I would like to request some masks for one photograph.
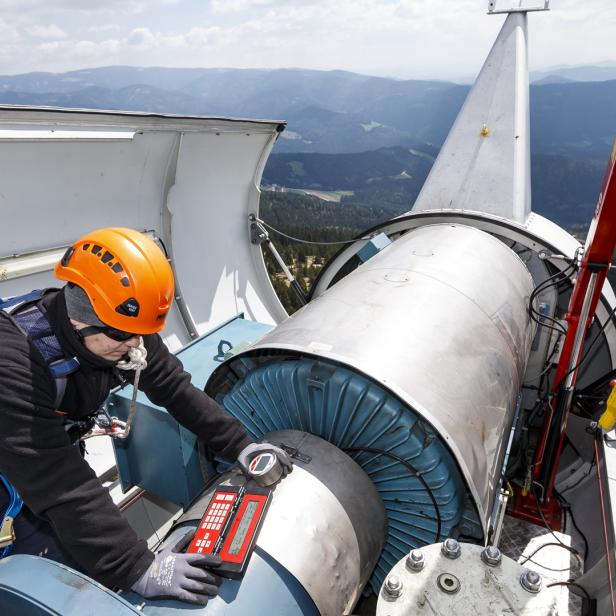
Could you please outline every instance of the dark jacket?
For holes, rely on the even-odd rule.
[[[144,540],[140,540],[114,504],[108,493],[65,431],[62,416],[54,410],[55,384],[43,359],[22,334],[0,311],[0,470],[15,487],[30,510],[50,523],[66,551],[91,576],[107,586],[129,589],[154,559]],[[181,362],[167,349],[159,335],[143,336],[147,352],[148,367],[141,374],[139,387],[152,402],[167,409],[171,415],[200,438],[215,452],[231,460],[251,441],[243,427],[202,391],[192,385],[190,375],[184,371]],[[55,333],[66,353],[78,356],[82,367],[69,377],[60,410],[71,419],[81,419],[99,408],[113,387],[119,384],[113,364],[89,352],[76,335],[68,318],[63,293],[54,290],[47,293],[42,300]]]

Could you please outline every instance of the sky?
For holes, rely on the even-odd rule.
[[[62,72],[75,69],[114,65],[187,67],[289,68],[340,69],[394,78],[469,79],[477,74],[504,20],[504,15],[486,15],[488,0],[0,0],[0,75],[39,71]],[[529,13],[530,67],[534,70],[563,65],[582,65],[616,60],[616,0],[551,0],[549,12]],[[527,6],[543,5],[543,0],[497,0],[497,8],[522,2]]]

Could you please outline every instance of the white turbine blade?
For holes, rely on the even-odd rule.
[[[474,85],[471,90],[451,130],[413,207],[413,211],[443,209],[470,210],[488,213],[524,223],[531,209],[530,173],[528,63],[527,56],[527,18],[524,12],[509,14]]]

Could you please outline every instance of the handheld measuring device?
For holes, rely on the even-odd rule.
[[[225,577],[240,578],[244,575],[253,550],[271,498],[272,491],[269,487],[281,478],[282,470],[274,454],[265,452],[252,459],[249,465],[249,476],[260,485],[220,486],[214,493],[196,532],[187,550],[190,553],[206,553],[219,555],[223,564],[216,568],[216,573]]]

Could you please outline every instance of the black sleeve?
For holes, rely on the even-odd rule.
[[[24,337],[7,319],[0,317],[0,339],[2,343],[2,354],[0,358],[0,470],[13,485],[33,513],[48,520],[66,551],[82,566],[86,573],[106,586],[129,589],[154,559],[145,541],[140,540],[121,514],[87,462],[81,456],[77,446],[71,444],[63,426],[62,418],[54,410],[55,386],[46,366]]]
[[[179,359],[168,350],[159,335],[144,336],[144,341],[147,351],[147,367],[140,376],[139,389],[143,391],[153,403],[166,409],[181,424],[194,433],[214,451],[231,461],[235,460],[242,449],[252,442],[242,424],[230,415],[215,401],[191,383],[191,376],[184,369]]]

